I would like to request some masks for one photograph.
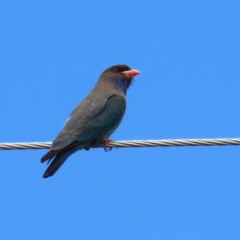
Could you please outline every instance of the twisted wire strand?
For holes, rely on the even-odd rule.
[[[168,140],[170,139],[162,140],[128,140],[116,141],[112,141],[107,144],[107,147],[115,147],[119,148],[128,147],[159,147],[182,146],[212,146],[235,145],[240,145],[240,138],[218,138],[216,139],[182,139]],[[20,149],[18,150],[29,149],[47,149],[51,147],[52,142],[22,142],[18,143],[0,143],[0,150],[13,150]],[[101,144],[96,146],[92,146],[92,148],[96,148],[103,147],[103,145]]]

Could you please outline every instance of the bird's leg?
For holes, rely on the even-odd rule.
[[[103,146],[105,151],[108,152],[106,151],[111,151],[112,149],[112,147],[107,148],[107,144],[112,141],[114,140],[108,138],[104,138],[103,141]]]

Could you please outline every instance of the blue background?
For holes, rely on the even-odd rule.
[[[121,125],[111,137],[116,140],[198,138],[240,137],[240,103],[239,99],[240,77],[240,1],[203,1],[174,0],[170,1],[134,1],[130,0],[114,1],[90,1],[5,1],[0,4],[0,95],[1,112],[0,142],[52,141],[60,130],[74,106],[87,95],[104,69],[116,63],[125,63],[141,71],[128,92],[127,112]],[[0,151],[0,239],[196,239],[240,239],[240,147],[236,146],[198,147],[138,148],[120,149],[106,153],[101,149],[76,152],[53,177],[46,179],[41,178],[47,166],[40,163],[40,158],[48,150],[26,150]]]

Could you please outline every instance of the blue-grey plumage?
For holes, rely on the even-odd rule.
[[[45,178],[53,175],[71,154],[81,149],[88,149],[92,146],[98,144],[111,135],[119,125],[124,115],[126,107],[126,92],[131,83],[134,76],[140,73],[138,70],[134,70],[126,65],[119,65],[121,64],[107,68],[101,75],[97,83],[87,97],[76,106],[70,115],[61,131],[53,142],[51,148],[51,150],[42,157],[41,162],[50,161],[54,158],[45,172],[43,176]]]

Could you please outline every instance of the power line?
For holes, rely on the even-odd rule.
[[[115,147],[119,148],[128,147],[159,147],[182,146],[212,146],[235,145],[240,145],[240,138],[219,138],[215,139],[182,139],[168,140],[170,139],[164,140],[133,140],[113,141],[108,143],[106,147]],[[0,143],[0,150],[6,150],[27,149],[46,149],[50,148],[52,143],[50,142],[21,142],[19,143]],[[103,147],[103,145],[99,145],[97,146],[92,147],[95,148]]]

